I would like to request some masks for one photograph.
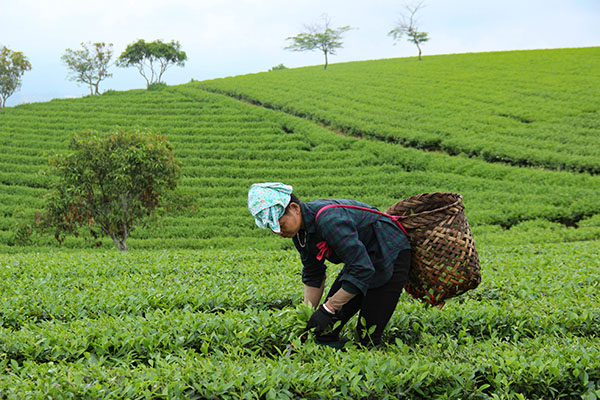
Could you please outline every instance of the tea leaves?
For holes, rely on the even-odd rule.
[[[594,399],[600,397],[600,286],[600,223],[598,113],[594,107],[600,85],[594,64],[599,48],[429,56],[416,66],[404,59],[330,65],[329,69],[303,68],[167,87],[160,91],[133,91],[14,107],[0,112],[0,399],[45,398],[210,399],[365,398],[389,399]],[[342,329],[351,342],[343,353],[302,337],[311,310],[302,306],[301,264],[291,242],[257,229],[246,208],[247,189],[256,181],[282,181],[292,185],[300,199],[342,197],[358,199],[384,209],[399,199],[423,192],[450,191],[462,194],[481,260],[483,281],[477,289],[449,301],[443,310],[426,308],[404,293],[383,336],[383,346],[368,350],[357,345],[356,318]],[[45,173],[49,154],[66,150],[72,132],[91,129],[106,133],[118,126],[127,129],[146,128],[168,135],[182,169],[181,185],[157,218],[132,233],[127,254],[118,254],[107,241],[96,251],[79,238],[68,238],[60,250],[51,237],[38,234],[33,228],[33,214],[42,207],[53,179]],[[334,277],[341,266],[329,266],[328,277]]]
[[[319,346],[310,339],[303,344],[298,340],[307,316],[297,305],[301,300],[300,265],[294,252],[178,250],[119,253],[85,251],[6,255],[0,264],[3,303],[0,307],[0,353],[3,359],[0,392],[14,399],[27,393],[40,395],[133,398],[245,398],[384,397],[431,398],[437,397],[506,398],[558,398],[593,393],[600,378],[598,333],[600,326],[597,269],[600,246],[598,241],[555,245],[482,248],[481,255],[484,277],[481,287],[448,303],[443,310],[425,308],[404,294],[384,336],[384,346],[370,351],[351,344],[346,353]],[[354,338],[355,321],[343,328],[347,337]],[[291,341],[296,346],[288,358],[285,351]],[[212,301],[225,293],[227,301]],[[19,285],[10,285],[20,275]]]

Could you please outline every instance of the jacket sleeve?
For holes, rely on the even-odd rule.
[[[341,259],[344,264],[344,273],[341,278],[343,288],[351,293],[357,293],[356,288],[364,295],[368,288],[368,282],[371,277],[375,273],[375,269],[364,244],[360,241],[357,228],[352,218],[346,210],[338,208],[329,210],[325,213],[321,214],[317,222],[317,227],[321,232],[322,236],[327,243],[330,249]]]

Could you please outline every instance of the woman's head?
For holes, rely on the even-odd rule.
[[[274,232],[284,237],[292,237],[298,231],[297,227],[298,223],[302,226],[302,221],[300,207],[300,201],[292,192],[292,186],[277,182],[252,184],[248,193],[248,206],[249,210],[254,217],[257,225],[262,228],[269,228]],[[280,219],[285,226],[283,230],[280,224]]]
[[[284,214],[280,217],[278,221],[280,226],[280,232],[275,232],[279,235],[283,237],[290,238],[296,235],[300,229],[304,226],[301,210],[300,204],[300,200],[292,192],[290,196],[290,201],[288,205],[285,210]]]

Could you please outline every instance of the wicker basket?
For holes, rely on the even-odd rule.
[[[409,283],[405,288],[412,296],[432,305],[443,306],[445,300],[454,297],[478,286],[481,280],[481,275],[478,255],[468,222],[465,215],[461,195],[454,193],[427,193],[411,197],[394,204],[386,210],[387,214],[400,216],[399,220],[408,232],[412,248],[412,265],[409,277]]]

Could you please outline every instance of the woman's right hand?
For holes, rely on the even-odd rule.
[[[325,331],[330,325],[333,321],[335,314],[331,313],[325,309],[322,304],[312,315],[307,324],[307,330],[315,328],[315,334],[319,335]]]

